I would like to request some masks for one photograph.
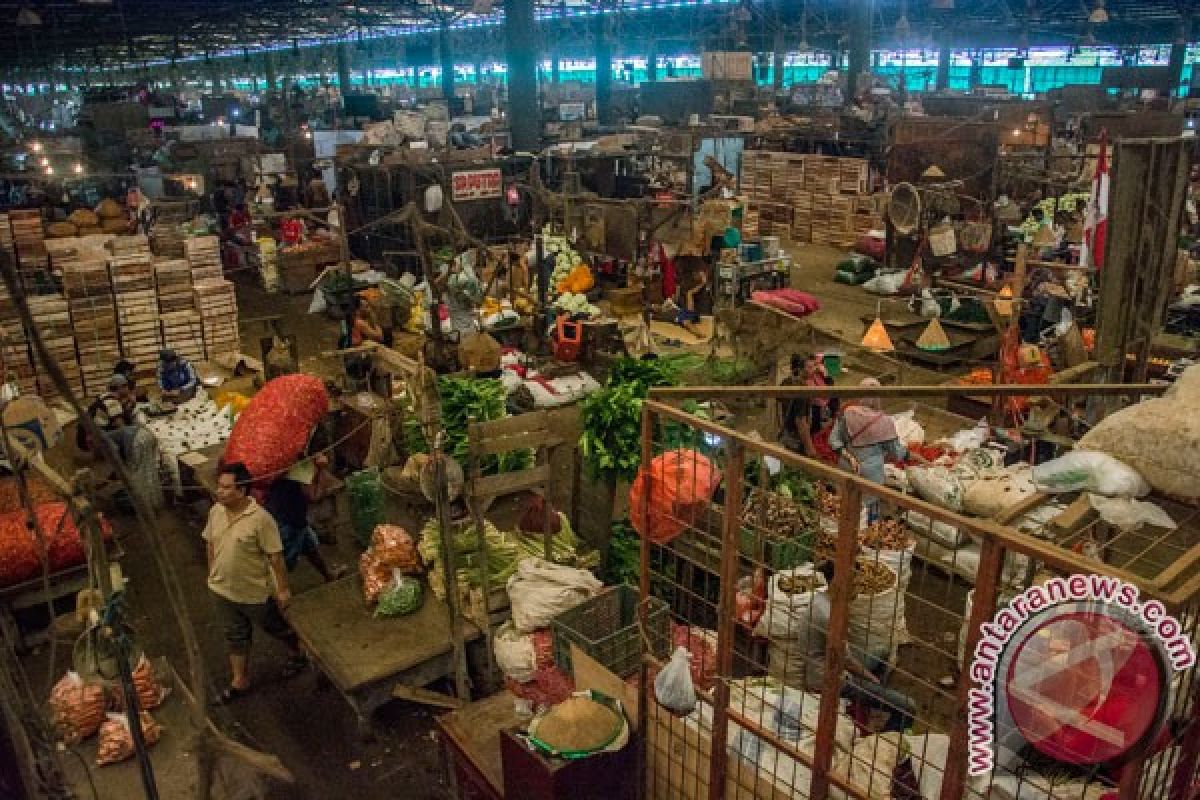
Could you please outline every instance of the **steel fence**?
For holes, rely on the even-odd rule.
[[[1098,800],[1105,797],[1189,799],[1198,774],[1193,668],[1166,675],[1170,688],[1164,733],[1119,767],[1065,767],[998,724],[994,768],[987,776],[968,776],[970,673],[962,672],[999,604],[1056,576],[1101,574],[1138,587],[1143,600],[1157,599],[1183,624],[1181,635],[1196,643],[1200,511],[1172,505],[1179,528],[1174,531],[1115,532],[1094,522],[1053,539],[1033,502],[1007,524],[964,516],[653,399],[643,405],[642,469],[630,502],[642,526],[641,597],[658,597],[671,608],[673,644],[687,648],[700,703],[696,710],[670,709],[657,702],[653,684],[663,660],[646,658],[639,709],[645,793],[649,798],[894,798],[953,800],[970,797]],[[719,485],[709,494],[712,472],[719,471]]]

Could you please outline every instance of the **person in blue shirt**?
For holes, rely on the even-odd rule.
[[[190,362],[180,357],[175,351],[168,349],[160,351],[157,373],[158,383],[164,399],[180,402],[190,400],[196,393],[198,386],[198,381],[195,371]]]

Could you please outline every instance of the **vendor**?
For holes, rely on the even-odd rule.
[[[703,338],[705,333],[700,325],[701,317],[698,304],[698,297],[707,286],[708,272],[706,265],[700,268],[686,270],[679,275],[679,282],[674,305],[676,312],[675,323],[695,336]]]
[[[344,324],[343,339],[350,347],[358,347],[369,341],[391,346],[392,332],[377,324],[369,304],[362,297],[355,295],[352,299],[350,312]]]
[[[135,371],[137,366],[131,361],[126,359],[122,359],[114,365],[112,376],[121,376],[125,379],[136,401],[141,402],[147,399],[146,391],[138,386]]]
[[[88,407],[88,415],[112,445],[130,473],[135,488],[152,509],[161,505],[162,493],[158,473],[158,447],[157,440],[146,425],[129,383],[123,376],[115,375],[109,381],[108,390]],[[96,443],[89,434],[85,426],[79,425],[76,442],[82,451],[96,453]]]
[[[830,435],[830,446],[839,457],[840,466],[882,486],[885,480],[885,464],[888,458],[899,461],[910,459],[918,463],[926,463],[924,458],[915,453],[910,453],[900,439],[893,420],[882,408],[879,398],[865,397],[853,400],[843,409]],[[880,500],[876,497],[864,498],[869,524],[877,521],[880,515]],[[880,387],[879,381],[873,378],[866,378],[859,384],[864,387]]]
[[[440,274],[433,281],[435,296],[440,297],[447,307],[451,329],[461,334],[476,332],[475,311],[482,302],[484,294],[483,286],[473,268],[456,258],[450,263],[443,265]],[[434,324],[441,324],[434,313]]]
[[[826,397],[797,397],[788,399],[781,405],[780,436],[783,445],[794,452],[814,458],[818,457],[813,441],[812,436],[821,430],[837,410],[836,401]],[[787,386],[827,386],[830,382],[818,357],[814,355],[806,356],[794,353],[790,363],[791,371],[781,384]]]
[[[173,401],[186,402],[195,396],[198,386],[198,380],[195,370],[188,360],[181,357],[172,349],[164,349],[160,351],[157,372],[158,384],[164,399]]]

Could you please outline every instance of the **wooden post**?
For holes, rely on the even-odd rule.
[[[490,602],[489,561],[488,544],[486,540],[484,520],[478,506],[480,499],[475,494],[475,482],[480,473],[480,462],[478,448],[480,435],[477,419],[473,416],[468,419],[468,463],[466,467],[466,484],[464,491],[472,522],[476,530],[476,539],[479,555],[480,588],[483,606],[481,618],[478,623],[484,635],[487,653],[488,677],[489,685],[495,672],[495,660],[492,644],[491,613]],[[465,699],[460,695],[459,700]]]
[[[712,725],[711,740],[714,744],[710,755],[708,796],[710,800],[723,800],[728,762],[728,748],[723,745],[728,738],[730,687],[725,677],[733,674],[733,659],[739,550],[738,539],[741,523],[745,447],[737,442],[730,444],[730,454],[726,469],[726,486],[722,525],[716,663],[717,680],[714,691],[714,711]]]
[[[431,449],[435,476],[435,504],[440,534],[440,556],[444,565],[446,601],[450,623],[456,694],[460,700],[466,701],[470,696],[466,669],[461,610],[459,606],[457,571],[449,517],[445,462],[442,450],[444,433],[439,433],[434,439],[434,445]]]
[[[646,653],[639,666],[639,685],[641,689],[637,712],[638,730],[641,734],[638,756],[637,780],[639,789],[644,792],[647,786],[648,744],[652,737],[647,728],[648,706],[652,699],[652,688],[650,684],[648,666],[652,654]],[[648,630],[648,602],[651,596],[650,564],[651,546],[649,538],[642,534],[640,542],[639,602],[638,607],[639,623],[642,630]],[[655,422],[654,414],[650,409],[643,407],[641,422],[641,460],[638,474],[646,474],[653,458],[653,437]],[[645,491],[640,501],[642,505],[642,519],[647,519],[649,514],[649,492]],[[616,482],[609,480],[610,486]]]
[[[968,704],[971,685],[969,665],[980,637],[980,627],[995,614],[996,599],[1004,557],[1004,549],[994,538],[989,536],[983,539],[973,598],[972,609],[968,622],[967,638],[964,658],[968,661],[959,685],[958,710],[948,744],[948,752],[939,800],[960,800],[965,794],[966,773],[968,750]]]
[[[835,555],[835,569],[832,584],[829,589],[830,614],[826,634],[825,671],[818,716],[813,775],[810,800],[827,800],[830,783],[829,776],[833,762],[837,717],[845,663],[845,650],[849,618],[849,605],[852,595],[862,504],[862,492],[856,483],[842,482],[837,487],[840,503],[838,518],[838,537]]]

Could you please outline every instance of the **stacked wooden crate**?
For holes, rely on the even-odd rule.
[[[76,352],[75,335],[72,326],[67,299],[59,294],[30,295],[27,299],[31,317],[50,358],[58,364],[71,391],[78,396],[82,391],[81,369]],[[37,374],[38,393],[44,400],[53,400],[63,396],[35,349],[32,354]]]
[[[47,245],[53,269],[62,275],[62,286],[69,313],[79,363],[81,386],[85,397],[96,397],[105,390],[114,365],[120,358],[116,317],[108,265],[109,254],[108,243],[114,236],[106,234],[48,240]]]
[[[41,214],[36,210],[13,210],[9,214],[13,240],[17,255],[18,274],[27,293],[53,291],[53,283],[50,275]]]
[[[4,382],[14,384],[21,394],[32,395],[37,393],[36,373],[31,358],[27,336],[16,309],[15,303],[4,282],[0,280],[0,365],[3,369]]]
[[[199,312],[193,310],[165,312],[160,315],[163,347],[173,350],[179,355],[195,364],[206,359],[203,318]]]
[[[157,209],[155,222],[151,235],[152,252],[157,256],[176,259],[186,257],[185,247],[186,235],[184,231],[184,226],[188,220],[186,206],[181,206],[179,211],[173,210]]]
[[[6,254],[13,260],[14,265],[16,255],[14,242],[8,213],[0,213],[0,251]]]
[[[212,359],[222,355],[238,352],[240,348],[236,297],[233,284],[225,279],[206,279],[193,282],[197,308],[201,315],[205,348],[208,358]]]
[[[154,376],[158,354],[162,346],[154,266],[146,236],[116,238],[112,244],[113,254],[109,263],[120,334],[121,352],[124,358],[134,363],[136,377],[140,379]]]
[[[200,236],[187,239],[184,244],[185,256],[190,265],[192,282],[224,278],[223,274],[218,237],[212,236]]]
[[[154,265],[155,282],[159,308],[162,313],[186,311],[195,311],[195,301],[192,289],[192,277],[190,263],[185,259],[174,259],[158,260]]]
[[[766,209],[773,204],[786,204],[792,211],[790,238],[797,242],[808,242],[850,248],[863,233],[882,226],[882,221],[869,197],[869,172],[867,162],[863,159],[826,156],[748,151],[743,153],[742,190],[749,195],[752,207]],[[770,224],[759,222],[757,234],[780,233],[779,227],[786,221],[786,215],[776,212],[762,215],[772,217]]]

